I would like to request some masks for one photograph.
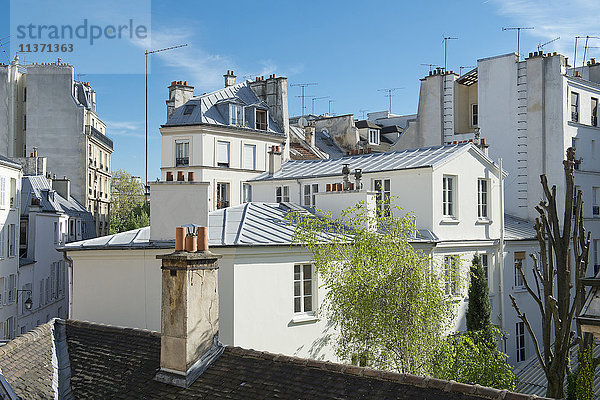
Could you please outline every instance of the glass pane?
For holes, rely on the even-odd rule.
[[[300,288],[301,290],[300,282],[301,281],[295,281],[294,284],[294,296],[299,296],[301,295]]]
[[[300,278],[300,270],[301,266],[299,265],[295,265],[294,267],[295,279],[301,279]],[[298,278],[296,278],[296,274],[298,274],[297,277]]]
[[[304,295],[312,295],[312,281],[308,280],[306,281],[304,281]]]
[[[310,193],[310,185],[304,185],[304,193],[305,195],[309,195]]]
[[[391,191],[390,190],[390,180],[387,180],[387,178],[384,182],[384,190],[387,192]]]
[[[304,265],[304,272],[303,276],[305,280],[310,279],[311,279],[312,276],[311,271],[311,265]]]
[[[312,296],[308,296],[304,297],[304,312],[308,312],[312,311]]]
[[[301,312],[301,299],[299,298],[295,298],[294,301],[294,312]]]

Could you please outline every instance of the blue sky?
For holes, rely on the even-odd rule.
[[[144,49],[187,43],[188,47],[152,55],[149,82],[149,179],[153,180],[160,175],[160,124],[165,123],[167,87],[172,80],[186,80],[195,87],[196,95],[222,87],[225,70],[233,69],[238,77],[275,74],[288,77],[288,84],[314,82],[319,85],[307,88],[307,96],[331,96],[332,112],[361,114],[360,110],[376,111],[388,109],[388,100],[378,88],[401,87],[393,98],[393,113],[416,113],[420,79],[428,73],[429,67],[420,64],[444,64],[443,35],[458,37],[448,43],[448,69],[458,71],[460,66],[474,66],[477,59],[516,51],[516,32],[502,32],[502,26],[534,26],[535,30],[523,31],[521,37],[521,54],[537,50],[537,45],[560,36],[559,40],[545,47],[544,51],[560,51],[572,60],[575,35],[600,35],[600,2],[596,0],[555,1],[531,0],[441,1],[319,1],[160,1],[146,2],[151,12],[151,40],[136,42],[127,52],[139,62],[136,71],[143,71]],[[97,112],[107,124],[107,134],[114,140],[113,169],[122,168],[135,175],[144,177],[144,74],[89,74],[66,54],[60,58],[74,63],[81,80],[89,81],[97,92]],[[1,0],[0,39],[10,35],[9,0]],[[289,87],[290,116],[300,114],[300,88]],[[103,47],[95,56],[118,64],[120,60]],[[328,102],[326,98],[315,103],[315,113],[327,112]],[[54,13],[53,1],[39,0],[43,12]],[[27,62],[41,61],[34,53],[24,56]],[[600,57],[600,48],[590,48],[588,54]],[[88,7],[106,7],[106,2],[94,2]],[[580,61],[584,49],[581,45],[578,51]],[[598,41],[590,41],[590,46],[600,46]]]

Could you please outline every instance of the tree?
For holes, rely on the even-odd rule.
[[[414,231],[414,223],[410,215],[399,218],[380,211],[376,216],[374,210],[361,203],[356,206],[344,211],[339,219],[319,219],[301,214],[293,214],[290,218],[297,226],[295,242],[312,250],[313,260],[320,280],[327,290],[324,306],[324,310],[339,332],[335,340],[335,346],[338,356],[343,359],[359,361],[372,367],[416,374],[430,374],[437,354],[453,315],[438,272],[432,269],[428,257],[417,251],[409,244],[409,239]]]
[[[545,174],[540,177],[545,198],[536,208],[539,215],[534,226],[540,249],[540,255],[531,254],[534,263],[533,272],[535,288],[531,286],[521,266],[517,267],[526,289],[537,305],[541,314],[542,330],[542,348],[532,329],[529,319],[520,309],[512,295],[510,296],[513,307],[524,324],[533,342],[536,355],[547,378],[547,397],[564,398],[563,384],[568,365],[569,350],[577,344],[584,345],[579,326],[577,335],[571,329],[574,315],[580,313],[585,296],[585,291],[580,280],[586,274],[590,241],[590,232],[586,235],[583,223],[583,202],[581,190],[574,196],[574,180],[575,148],[568,148],[567,157],[563,162],[565,177],[564,217],[561,223],[558,215],[556,185],[550,189]],[[571,288],[575,288],[574,298],[571,293]]]
[[[488,330],[492,327],[491,318],[491,306],[489,296],[489,289],[483,268],[481,264],[481,258],[476,254],[473,258],[470,273],[469,299],[466,317],[466,325],[468,331],[477,331]]]
[[[111,209],[110,232],[112,234],[150,225],[149,216],[149,206],[145,204],[143,187],[140,181],[125,171],[120,169],[113,172],[111,187]]]

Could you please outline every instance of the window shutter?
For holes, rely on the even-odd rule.
[[[218,141],[217,144],[217,163],[222,163],[229,164],[229,142]]]
[[[51,268],[51,298],[55,298],[56,291],[56,287],[55,283],[56,279],[56,263],[52,263]]]
[[[16,301],[16,297],[17,283],[16,275],[13,274],[11,275],[12,279],[12,302],[14,302]]]
[[[256,169],[255,166],[255,149],[256,149],[255,145],[251,145],[245,144],[244,147],[244,168],[251,169]]]

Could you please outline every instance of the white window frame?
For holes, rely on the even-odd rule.
[[[3,175],[1,178],[0,176],[0,206],[1,208],[5,208],[6,204],[6,179]]]
[[[245,183],[242,183],[242,200],[241,198],[242,203],[245,203],[252,202],[252,188],[251,184],[247,183],[243,182]]]
[[[290,202],[289,190],[289,186],[285,185],[280,185],[282,186],[276,186],[275,189],[275,202],[279,203],[286,202]]]
[[[215,197],[215,208],[220,209],[228,207],[231,205],[231,187],[230,182],[216,182],[215,186],[216,190]],[[220,201],[224,201],[226,204],[219,204]],[[220,188],[224,188],[225,189],[222,194]]]
[[[515,336],[516,346],[516,361],[519,362],[525,361],[526,357],[526,349],[525,330],[524,321],[520,321],[516,323],[515,328],[516,332]]]
[[[313,316],[315,312],[315,287],[316,289],[315,281],[314,266],[309,263],[303,263],[301,264],[294,264],[293,277],[293,309],[295,315],[302,315]],[[310,268],[308,280],[306,277],[306,268]],[[310,293],[306,294],[306,287],[310,288]]]
[[[446,294],[450,297],[455,297],[460,296],[460,289],[458,283],[458,279],[460,275],[459,267],[460,265],[460,256],[455,254],[453,255],[445,255],[443,264],[444,268],[444,274],[445,290]]]
[[[175,140],[175,166],[189,166],[190,162],[190,153],[189,151],[190,143],[189,139],[181,139],[179,140]]]
[[[304,205],[308,207],[315,207],[316,205],[316,193],[318,193],[318,184],[307,184],[303,185],[303,195]]]
[[[600,187],[592,187],[592,194],[593,198],[592,213],[593,218],[600,218]]]
[[[17,182],[15,178],[10,178],[10,208],[14,210],[17,206],[18,201],[18,197]]]
[[[442,196],[442,215],[447,218],[456,218],[457,213],[456,207],[457,189],[457,177],[452,175],[443,175]]]
[[[580,112],[579,114],[580,95],[578,92],[572,91],[570,93],[571,116],[570,121],[573,122],[579,122],[580,118],[579,117]]]
[[[378,145],[380,144],[380,132],[378,129],[368,128],[368,140],[369,144]]]
[[[9,227],[8,248],[8,257],[15,257],[16,255],[16,228],[15,224],[10,224]]]
[[[59,242],[59,232],[58,221],[55,221],[54,224],[54,244],[58,244]]]
[[[6,299],[5,290],[5,279],[4,277],[0,277],[0,308],[2,308],[5,304]]]
[[[0,225],[0,259],[5,258],[6,254],[5,252],[8,246],[5,246],[5,232],[4,225]]]
[[[259,108],[255,109],[255,129],[257,130],[268,131],[269,121],[269,119],[268,110],[258,109]],[[264,112],[265,117],[265,121],[264,125],[260,124],[259,126],[259,122],[258,115],[262,113]]]
[[[230,165],[231,160],[230,155],[230,142],[228,141],[217,140],[216,147],[216,166],[224,168],[229,168],[231,164]]]
[[[477,127],[478,125],[478,104],[476,103],[472,104],[471,105],[471,126],[473,127]]]
[[[243,168],[246,169],[252,170],[256,170],[256,145],[254,144],[244,144],[243,147]],[[248,159],[250,156],[251,160]]]
[[[489,285],[490,280],[489,261],[489,254],[485,253],[481,253],[480,256],[481,264],[484,271],[485,278]]]
[[[376,198],[377,208],[382,212],[384,216],[391,216],[391,206],[390,202],[391,194],[391,179],[387,178],[378,178],[372,180],[372,187],[376,194]]]
[[[523,278],[516,267],[520,262],[524,275],[526,272],[526,253],[523,251],[517,251],[513,253],[514,267],[514,289],[524,289],[524,282]]]
[[[229,109],[230,119],[229,124],[235,126],[244,126],[244,108],[242,105],[238,104],[231,104],[229,105]],[[239,113],[235,111],[239,109]]]
[[[8,277],[8,304],[12,304],[16,302],[17,279],[17,278],[15,274],[10,274]]]
[[[478,219],[487,220],[489,219],[489,191],[490,183],[489,179],[479,178],[477,181],[478,206]]]

